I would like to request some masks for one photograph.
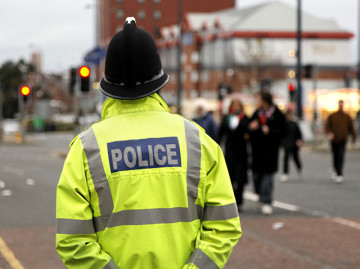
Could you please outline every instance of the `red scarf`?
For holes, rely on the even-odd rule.
[[[265,110],[259,110],[258,116],[259,120],[259,122],[262,126],[266,124],[268,119],[270,118],[275,110],[275,106],[271,106],[269,109]]]

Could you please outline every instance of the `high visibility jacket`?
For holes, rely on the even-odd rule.
[[[240,221],[235,200],[226,165],[220,147],[195,124],[179,115],[170,114],[167,105],[159,95],[155,93],[145,98],[134,100],[119,100],[108,98],[104,103],[101,120],[75,138],[70,147],[57,188],[56,207],[57,228],[56,249],[67,268],[85,268],[158,269],[197,268],[204,269],[223,268],[231,252],[241,235]]]

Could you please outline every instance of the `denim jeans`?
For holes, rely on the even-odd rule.
[[[264,203],[265,204],[270,204],[272,203],[273,195],[273,189],[274,173],[254,173],[253,176],[255,191],[258,194],[260,198],[260,202]]]

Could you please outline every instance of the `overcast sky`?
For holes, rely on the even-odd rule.
[[[43,54],[43,69],[46,73],[53,72],[61,72],[66,70],[73,66],[81,65],[84,54],[95,46],[95,32],[94,25],[95,19],[94,6],[95,0],[1,0],[0,5],[0,65],[9,60],[16,61],[21,58],[29,60],[30,51],[41,51]],[[329,19],[335,19],[339,25],[355,34],[352,43],[352,51],[354,56],[353,63],[357,62],[357,55],[356,51],[357,39],[357,27],[358,23],[357,16],[358,5],[356,0],[302,0],[303,10],[313,15]],[[268,2],[272,0],[237,0],[237,7],[240,8],[264,2]],[[278,0],[296,7],[297,0]],[[163,0],[166,1],[177,1],[175,0]]]

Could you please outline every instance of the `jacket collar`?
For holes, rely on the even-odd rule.
[[[124,100],[116,99],[108,97],[106,101],[104,102],[103,107],[101,113],[101,120],[122,114],[141,112],[152,111],[157,111],[170,112],[170,110],[166,103],[163,99],[158,93],[154,93],[144,98],[132,100]]]

